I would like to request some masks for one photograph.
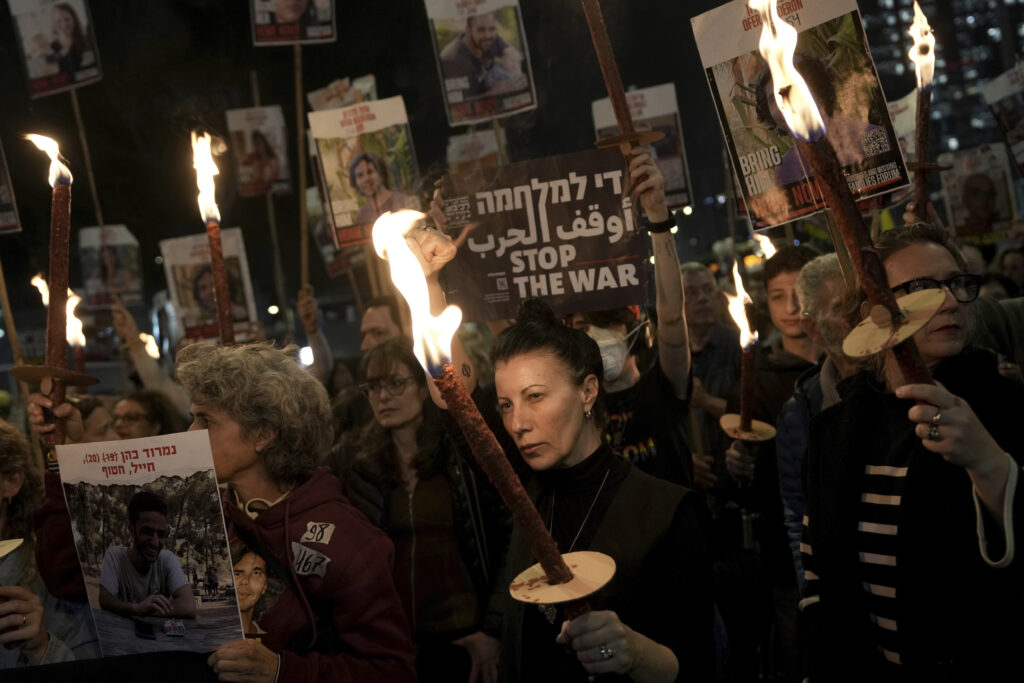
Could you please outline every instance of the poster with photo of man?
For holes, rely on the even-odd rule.
[[[425,0],[449,124],[453,126],[471,124],[536,108],[537,102],[526,39],[518,0],[479,0],[469,3],[459,0]]]
[[[805,158],[801,155],[775,102],[773,76],[757,50],[762,28],[760,15],[743,0],[734,0],[690,20],[730,157],[739,178],[742,197],[755,228],[764,229],[824,210],[826,206]],[[909,179],[862,26],[861,17],[855,0],[792,0],[778,3],[779,16],[799,30],[794,63],[810,88],[854,197],[861,200],[908,185]]]
[[[256,47],[263,46],[334,42],[337,38],[334,0],[250,0],[253,42]]]
[[[98,51],[91,18],[85,0],[9,0],[8,4],[15,28],[18,43],[27,74],[31,97],[36,98],[100,80],[101,76]]]
[[[14,195],[13,186],[2,144],[0,141],[0,234],[19,232],[21,229],[20,220]]]
[[[328,208],[333,220],[338,248],[367,243],[372,225],[381,214],[406,208],[421,209],[421,203],[418,195],[420,178],[404,103],[400,96],[382,100],[365,102],[343,108],[308,113],[311,133],[316,143]]]
[[[1013,173],[1005,146],[999,144],[983,145],[974,149],[943,153],[937,159],[938,165],[951,166],[950,170],[940,172],[948,222],[955,230],[959,238],[965,243],[981,247],[995,244],[1007,238],[1007,231],[1016,216],[1016,201],[1013,183]]]
[[[981,86],[981,91],[986,101],[990,106],[1019,171],[1024,175],[1024,65],[1019,64]]]
[[[209,438],[205,430],[126,440],[57,446],[63,488],[84,580],[104,657],[168,650],[206,652],[243,637],[239,606],[232,579],[233,571]]]
[[[447,230],[458,247],[457,256],[445,270],[448,302],[462,307],[464,321],[476,322],[513,318],[522,299],[540,296],[559,313],[616,308],[646,302],[649,263],[647,246],[639,231],[630,196],[622,194],[627,180],[626,161],[618,149],[596,149],[480,170],[467,175],[446,178],[445,210],[448,222]]]
[[[680,207],[692,204],[693,200],[675,86],[672,82],[656,86],[627,91],[626,98],[636,129],[640,131],[657,131],[665,135],[650,145],[652,157],[664,177],[666,199],[669,207]],[[592,113],[598,140],[620,134],[610,99],[605,98],[592,102]]]
[[[161,240],[159,244],[168,287],[183,336],[193,341],[218,339],[220,335],[217,318],[217,308],[210,255],[209,240],[205,233]],[[253,331],[258,323],[248,263],[241,228],[222,229],[221,234],[224,259],[230,293],[230,305],[236,339],[243,342],[253,338]]]
[[[280,106],[274,105],[241,109],[227,110],[225,114],[238,178],[240,194],[246,197],[286,193],[290,191],[290,177],[288,160],[287,135],[283,112]]]
[[[141,305],[143,301],[141,269],[138,241],[124,224],[81,228],[78,232],[79,255],[85,287],[85,304],[92,308],[110,308],[118,297],[125,306]]]

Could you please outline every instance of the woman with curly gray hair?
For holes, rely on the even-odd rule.
[[[332,436],[329,402],[324,387],[296,364],[290,349],[278,350],[266,344],[221,347],[194,344],[178,354],[177,377],[192,397],[193,430],[206,429],[209,435],[217,479],[226,487],[222,501],[230,537],[264,559],[268,581],[278,596],[253,623],[259,639],[243,639],[219,647],[209,658],[210,665],[223,680],[273,681],[278,680],[413,680],[414,654],[402,608],[390,576],[393,550],[390,540],[347,502],[336,477],[320,467]]]

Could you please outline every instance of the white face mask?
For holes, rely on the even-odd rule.
[[[644,328],[646,321],[632,330],[628,335],[624,335],[617,331],[591,325],[586,333],[597,343],[600,351],[603,367],[604,381],[611,382],[618,378],[622,372],[631,347],[636,341],[638,332]]]

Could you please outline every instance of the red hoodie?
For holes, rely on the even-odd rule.
[[[267,583],[252,613],[262,643],[282,657],[278,681],[415,681],[415,653],[402,607],[392,580],[393,547],[391,541],[344,498],[338,478],[323,469],[279,502],[252,519],[225,497],[224,508],[234,551],[237,539],[256,538],[278,561],[266,563]]]

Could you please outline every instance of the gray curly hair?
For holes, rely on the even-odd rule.
[[[198,343],[187,346],[177,354],[176,376],[196,403],[210,405],[224,411],[240,425],[244,438],[252,438],[261,435],[272,435],[272,440],[259,454],[269,477],[275,482],[296,485],[308,478],[323,461],[333,437],[332,418],[326,391],[323,385],[299,367],[293,356],[294,346],[279,350],[267,343],[224,347]]]

